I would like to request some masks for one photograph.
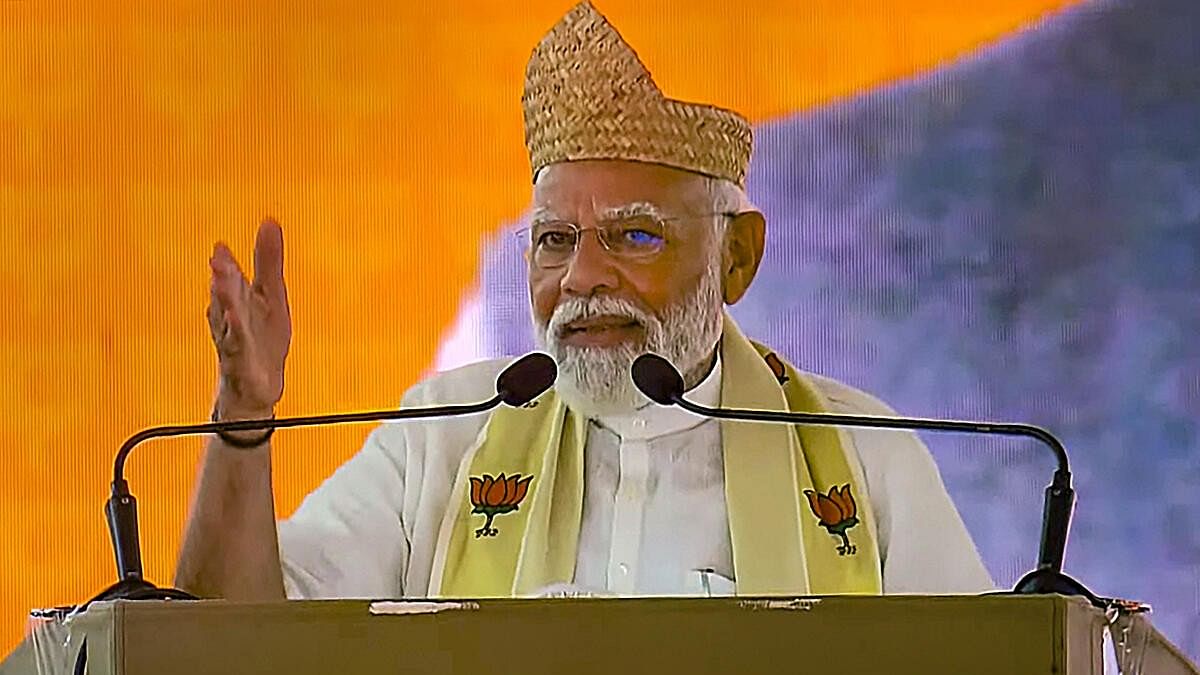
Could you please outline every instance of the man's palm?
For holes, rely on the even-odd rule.
[[[222,243],[216,244],[210,263],[212,272],[210,305],[208,309],[209,325],[219,358],[221,379],[218,406],[222,419],[270,415],[282,394],[284,383],[284,368],[291,337],[290,313],[283,275],[283,240],[280,226],[269,219],[261,225],[257,236],[254,255],[254,278],[252,282],[247,279],[228,247]]]

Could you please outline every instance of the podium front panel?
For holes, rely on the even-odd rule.
[[[88,642],[88,672],[95,675],[224,674],[409,673],[490,675],[601,674],[644,672],[702,675],[721,673],[973,673],[981,675],[1090,675],[1102,673],[1103,614],[1081,600],[1054,596],[995,596],[967,597],[890,596],[799,599],[585,599],[491,600],[456,603],[373,603],[366,601],[313,601],[249,604],[219,601],[98,603],[76,622]]]

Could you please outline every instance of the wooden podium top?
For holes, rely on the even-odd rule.
[[[952,674],[1092,675],[1101,673],[1104,614],[1082,600],[1055,596],[993,596],[904,596],[791,599],[701,598],[483,600],[475,602],[294,601],[269,604],[245,604],[220,601],[97,603],[73,622],[71,645],[86,635],[89,673],[119,675],[229,673],[396,673],[540,675],[553,673],[600,674],[639,672],[706,674],[799,672]]]

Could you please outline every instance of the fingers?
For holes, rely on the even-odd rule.
[[[213,339],[221,355],[233,354],[237,347],[230,341],[235,337],[231,320],[242,319],[236,324],[244,327],[247,308],[248,285],[241,270],[228,247],[222,243],[217,243],[209,263],[212,273],[210,288],[210,304],[208,310],[208,318]]]
[[[257,288],[261,288],[269,294],[280,294],[284,292],[283,261],[283,241],[282,228],[274,219],[268,217],[260,226],[256,240],[254,254],[254,278],[253,285]]]
[[[214,272],[223,274],[246,281],[246,278],[232,252],[224,242],[219,242],[214,245],[213,253],[210,260],[210,264]]]
[[[218,297],[218,279],[223,273],[221,265],[217,262],[218,256],[217,249],[223,245],[217,244],[209,261],[211,273],[210,284],[210,300],[206,312],[212,338],[215,344],[218,344],[225,331],[223,315],[225,303]]]
[[[219,242],[215,247],[210,264],[212,271],[212,292],[223,307],[232,309],[240,313],[244,311],[245,299],[248,292],[248,282],[228,247]]]

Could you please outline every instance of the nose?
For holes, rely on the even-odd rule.
[[[612,257],[600,241],[597,230],[589,229],[579,233],[579,237],[573,257],[567,264],[560,286],[563,293],[576,296],[591,296],[600,292],[611,291],[617,288],[619,281]]]

